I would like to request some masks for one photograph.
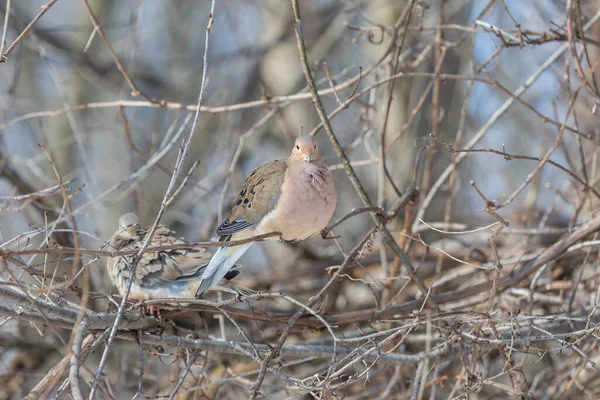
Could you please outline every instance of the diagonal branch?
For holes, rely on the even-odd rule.
[[[50,0],[49,2],[41,6],[41,10],[34,18],[25,28],[21,33],[7,49],[5,52],[0,55],[0,63],[6,62],[8,56],[16,47],[23,39],[44,14],[55,4],[57,0]],[[7,17],[4,28],[6,30],[6,23],[8,19]],[[8,13],[8,6],[7,8],[7,15]],[[5,36],[3,33],[3,38]]]
[[[94,27],[94,32],[97,32],[100,37],[106,46],[117,67],[127,82],[127,83],[130,88],[132,96],[136,97],[140,96],[152,103],[157,103],[156,99],[150,99],[143,93],[138,89],[133,80],[117,56],[116,53],[102,30],[96,17],[87,0],[82,0],[83,3],[86,9],[91,22]]]
[[[135,276],[135,271],[155,232],[168,204],[174,196],[175,184],[180,173],[185,159],[188,154],[190,145],[196,131],[196,127],[200,112],[207,80],[209,34],[213,23],[213,19],[216,0],[212,0],[207,27],[206,26],[205,44],[203,60],[203,70],[197,107],[190,133],[184,145],[180,150],[178,155],[170,182],[163,198],[161,206],[153,225],[147,235],[146,239],[132,263],[130,267],[130,273],[121,302],[118,309],[117,315],[96,373],[96,379],[93,384],[89,399],[93,400],[97,389],[97,383],[101,375],[108,358],[110,347],[116,335],[121,320],[124,313],[127,301]]]

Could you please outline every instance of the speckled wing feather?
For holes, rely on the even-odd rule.
[[[262,165],[253,171],[248,177],[239,195],[235,200],[233,208],[226,220],[221,224],[217,230],[217,234],[224,236],[230,235],[245,230],[258,224],[262,218],[275,208],[281,194],[281,190],[288,167],[287,162],[277,160]]]
[[[142,287],[154,287],[168,284],[177,281],[184,281],[199,278],[212,256],[204,249],[191,249],[189,250],[173,250],[157,252],[148,252],[144,253],[136,269],[134,283]],[[150,246],[159,246],[186,243],[181,239],[176,237],[174,232],[163,226],[159,226],[153,235]],[[135,255],[116,257],[109,260],[109,272],[125,280],[129,278],[130,272],[127,265],[133,261]],[[130,240],[111,240],[111,246],[118,250],[139,250],[144,242],[148,232],[142,229],[136,237]]]

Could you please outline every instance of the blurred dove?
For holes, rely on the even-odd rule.
[[[280,241],[298,241],[306,239],[320,232],[329,222],[336,208],[337,192],[333,177],[325,161],[320,158],[317,146],[312,136],[300,136],[296,140],[290,157],[286,160],[278,160],[266,163],[260,166],[249,175],[228,217],[217,229],[217,234],[221,236],[221,240],[241,240],[251,236],[280,231]],[[202,282],[195,297],[200,297],[211,287],[220,281],[249,247],[251,243],[232,247],[222,247],[216,252],[202,276]]]
[[[194,249],[169,250],[156,252],[145,252],[139,262],[135,272],[135,279],[130,290],[129,299],[144,300],[163,298],[193,298],[200,285],[200,277],[211,258],[210,254],[204,248]],[[109,242],[110,247],[118,251],[124,250],[139,251],[147,237],[148,231],[141,228],[140,218],[135,213],[126,213],[119,218],[119,229]],[[123,256],[113,257],[108,259],[107,267],[110,278],[117,288],[120,295],[124,294],[127,281],[130,275],[129,265],[134,261],[135,254]],[[174,232],[160,224],[155,231],[148,247],[188,243],[182,239],[177,237]],[[221,284],[214,288],[238,294],[253,294],[253,292],[242,289],[236,289],[237,286]],[[228,274],[224,276],[228,280],[232,279],[239,274],[239,270],[233,270]],[[149,306],[150,313],[159,312],[159,306]]]

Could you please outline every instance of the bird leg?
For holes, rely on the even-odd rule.
[[[160,310],[160,306],[155,305],[151,305],[149,306],[148,307],[148,312],[152,315],[157,314],[155,315],[159,318],[161,318]]]

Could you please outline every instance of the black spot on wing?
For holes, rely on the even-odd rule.
[[[227,280],[231,280],[233,279],[241,273],[239,270],[231,270],[223,277]]]

